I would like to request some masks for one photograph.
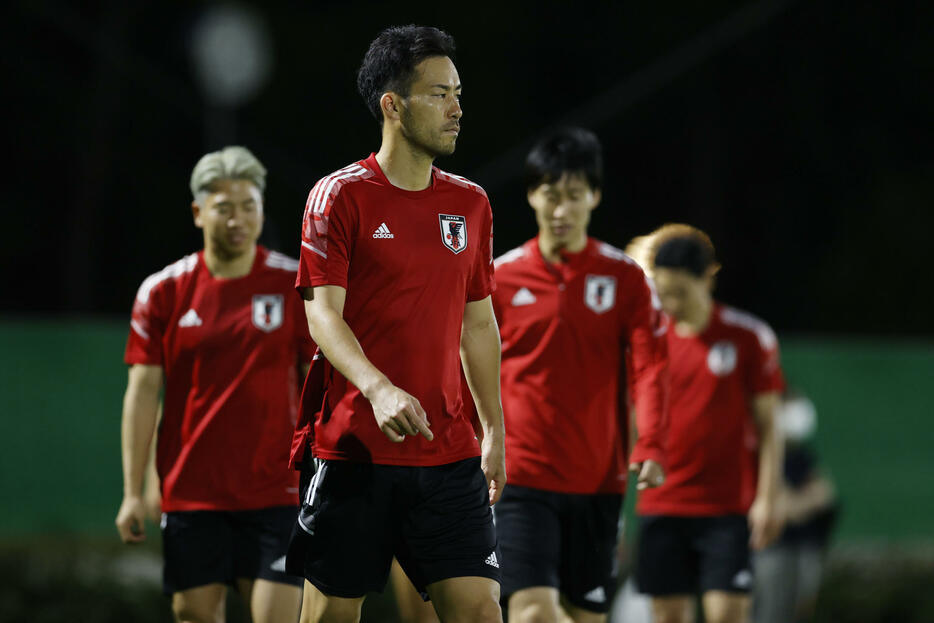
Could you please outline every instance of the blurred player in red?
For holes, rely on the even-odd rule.
[[[627,351],[632,362],[639,435],[629,461],[638,475],[640,488],[660,485],[663,480],[663,438],[666,385],[665,327],[658,300],[640,267],[620,250],[586,235],[591,213],[600,202],[603,179],[601,147],[595,134],[580,128],[564,128],[548,134],[535,145],[526,159],[527,197],[538,221],[538,236],[496,260],[497,289],[493,300],[503,342],[502,377],[509,484],[494,512],[503,560],[503,594],[508,597],[509,622],[558,621],[564,609],[575,622],[605,622],[615,581],[614,565],[617,530],[627,480],[628,421],[626,399],[625,366]]]
[[[752,574],[750,547],[760,549],[772,541],[781,530],[781,515],[777,507],[781,472],[781,443],[776,428],[776,410],[784,384],[776,336],[767,324],[751,315],[717,302],[711,295],[717,270],[714,248],[706,234],[688,225],[666,225],[647,237],[635,240],[630,249],[654,279],[663,308],[670,318],[668,341],[670,389],[669,427],[666,438],[667,478],[663,486],[641,492],[636,509],[641,518],[636,577],[641,591],[652,595],[655,620],[660,623],[693,622],[695,595],[700,594],[707,623],[740,623],[748,620]]]
[[[302,621],[359,621],[365,593],[384,589],[393,556],[445,622],[501,622],[498,600],[500,566],[490,505],[497,501],[505,483],[504,436],[499,388],[500,340],[493,311],[492,212],[485,192],[473,182],[433,167],[434,158],[453,153],[461,125],[460,80],[453,62],[454,40],[436,28],[409,26],[385,29],[370,45],[357,75],[358,89],[382,130],[381,150],[320,180],[311,190],[306,207],[297,288],[303,294],[310,331],[326,359],[315,360],[302,395],[302,415],[293,446],[293,460],[302,467],[302,503],[288,558],[288,569],[306,577]],[[466,375],[484,437],[479,444],[473,428],[475,413],[462,396],[462,370]]]
[[[142,542],[145,508],[141,489],[162,391],[164,395],[155,462],[161,484],[165,591],[173,595],[172,604],[177,621],[210,622],[224,619],[226,585],[234,586],[245,600],[256,623],[297,620],[301,596],[300,579],[285,574],[285,555],[298,501],[298,479],[289,466],[289,445],[298,410],[300,367],[307,369],[313,350],[301,302],[293,290],[297,261],[256,244],[264,221],[263,198],[266,171],[252,153],[241,147],[228,147],[200,158],[191,175],[193,223],[203,231],[204,247],[147,278],[140,287],[133,308],[125,360],[130,367],[122,420],[124,496],[115,524],[124,542]]]

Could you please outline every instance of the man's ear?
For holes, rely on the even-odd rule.
[[[385,120],[399,121],[401,114],[401,97],[397,94],[391,91],[390,91],[383,94],[380,99],[380,106]]]
[[[193,201],[191,205],[192,213],[195,226],[202,229],[203,224],[201,218],[201,210],[200,206],[197,201]]]
[[[599,188],[593,191],[593,207],[590,209],[594,209],[599,206],[602,200],[602,192]]]

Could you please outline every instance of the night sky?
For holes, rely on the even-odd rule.
[[[189,41],[209,3],[83,2],[7,2],[2,22],[5,160],[0,315],[62,314],[127,316],[140,280],[202,244],[190,219],[188,177],[199,155],[227,144],[246,144],[269,168],[264,243],[297,256],[304,199],[317,178],[379,149],[379,130],[355,90],[355,71],[370,40],[385,26],[415,22],[445,28],[456,38],[465,112],[457,152],[436,164],[485,186],[493,204],[498,255],[535,235],[535,223],[520,179],[525,151],[540,132],[557,123],[576,123],[594,130],[604,143],[607,172],[603,203],[595,213],[590,232],[617,247],[667,221],[684,221],[709,231],[723,265],[717,296],[766,318],[779,332],[932,336],[934,200],[932,4],[928,3],[738,2],[610,3],[530,2],[464,3],[408,2],[404,14],[381,3],[319,2],[263,3],[250,9],[261,19],[272,48],[272,72],[259,93],[235,110],[226,110],[205,97],[193,69]]]

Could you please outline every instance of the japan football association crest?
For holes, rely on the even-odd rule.
[[[467,245],[467,235],[466,220],[464,216],[455,215],[439,214],[439,219],[442,241],[445,247],[457,254],[466,249]]]
[[[729,375],[735,368],[737,364],[737,350],[735,345],[731,341],[724,340],[714,343],[710,348],[707,359],[708,368],[717,376],[721,377]]]
[[[616,289],[616,278],[611,276],[588,275],[586,280],[585,293],[585,302],[586,306],[596,313],[601,314],[614,307],[615,303]]]
[[[283,315],[284,297],[281,295],[254,295],[252,301],[252,323],[259,329],[265,332],[270,332],[281,327],[283,320]]]

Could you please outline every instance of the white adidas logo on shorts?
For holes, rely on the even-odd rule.
[[[391,232],[384,221],[375,231],[373,235],[373,239],[391,239],[395,237]]]
[[[497,559],[496,555],[494,550],[486,559],[485,563],[495,568],[499,568],[500,566]]]

